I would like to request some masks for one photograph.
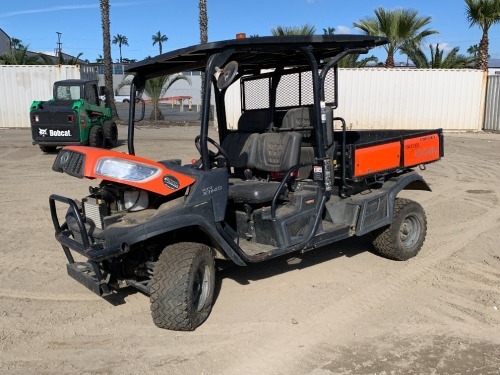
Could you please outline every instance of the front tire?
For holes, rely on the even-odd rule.
[[[167,329],[182,331],[193,331],[207,319],[211,310],[214,296],[215,274],[214,258],[209,247],[202,244],[185,242],[167,246],[160,255],[154,269],[150,287],[150,297],[152,318],[156,326]]]
[[[393,220],[391,224],[387,227],[382,228],[373,232],[374,237],[373,244],[377,252],[381,255],[390,259],[397,260],[407,260],[417,255],[423,245],[426,236],[427,224],[425,213],[421,205],[414,201],[407,199],[399,198],[395,200]]]
[[[100,126],[94,126],[90,129],[89,134],[89,144],[91,147],[102,148],[104,147],[104,136],[103,131]]]
[[[118,131],[116,123],[111,121],[107,121],[103,123],[102,127],[105,145],[106,148],[113,148],[117,145],[118,141]]]

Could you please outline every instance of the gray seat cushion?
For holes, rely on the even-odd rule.
[[[256,140],[258,134],[253,133],[229,133],[222,143],[222,147],[229,157],[229,166],[236,168],[253,168],[254,166],[253,157]]]
[[[285,172],[292,167],[299,163],[299,159],[301,140],[301,135],[294,132],[287,132],[285,133],[274,133],[254,134],[255,139],[252,138],[253,148],[248,149],[252,151],[249,154],[247,168],[254,169],[265,172]],[[237,203],[258,204],[268,202],[272,200],[276,193],[280,182],[276,181],[244,180],[235,178],[230,180],[229,191],[229,196],[231,200]]]
[[[254,165],[257,170],[269,172],[285,172],[299,162],[301,142],[302,137],[299,133],[293,132],[283,132],[281,133],[270,133],[260,134],[256,140],[256,143],[254,153]]]

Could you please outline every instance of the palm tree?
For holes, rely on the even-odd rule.
[[[105,102],[106,107],[110,108],[112,113],[112,118],[119,118],[114,100],[112,72],[112,65],[110,35],[110,20],[109,15],[110,9],[109,0],[100,0],[102,31],[103,40],[104,70],[104,78],[105,84],[104,86]]]
[[[482,29],[482,36],[479,44],[477,68],[484,70],[487,70],[488,61],[489,39],[488,33],[491,26],[496,23],[500,22],[500,0],[465,0],[466,6],[466,15],[471,27],[477,25]]]
[[[206,0],[199,0],[199,17],[200,39],[200,44],[204,44],[208,42],[208,26],[207,5]]]
[[[367,17],[352,25],[362,30],[366,35],[385,36],[389,39],[389,43],[383,46],[387,52],[387,57],[385,65],[388,68],[394,68],[394,54],[406,43],[413,43],[418,46],[423,40],[427,36],[438,33],[437,31],[427,28],[423,29],[431,22],[431,17],[418,17],[418,10],[405,9],[386,10],[380,6],[375,12],[375,17]]]
[[[0,65],[36,65],[43,64],[43,61],[40,61],[40,54],[33,54],[28,52],[28,46],[22,46],[22,47],[10,51],[1,56],[0,57]]]
[[[366,66],[369,62],[373,62],[375,64],[379,63],[378,62],[378,58],[373,55],[359,60],[360,54],[350,54],[345,57],[338,63],[338,67],[341,68],[362,68]]]
[[[271,28],[271,32],[273,36],[298,35],[314,35],[316,31],[316,30],[315,26],[310,25],[306,23],[302,26],[278,26],[275,28]]]
[[[168,39],[169,38],[165,35],[162,35],[160,31],[159,30],[156,34],[152,35],[153,45],[154,46],[157,42],[159,46],[159,53],[161,56],[162,52],[162,43],[166,42]]]
[[[479,45],[477,44],[473,44],[475,45],[471,45],[467,50],[467,54],[468,53],[474,57],[475,58],[476,58],[479,52]]]
[[[113,37],[112,43],[114,44],[118,44],[119,48],[120,58],[120,63],[122,63],[122,45],[124,45],[128,46],[128,40],[126,36],[119,34],[117,34],[117,35]]]
[[[430,61],[421,48],[410,44],[411,45],[404,45],[400,50],[410,58],[417,68],[428,69],[453,69],[468,68],[472,66],[474,59],[458,53],[459,51],[459,47],[454,47],[445,57],[444,50],[439,49],[439,43],[434,48],[433,44],[429,46],[430,50]]]
[[[187,77],[181,74],[172,76],[168,75],[164,76],[150,79],[146,81],[144,91],[149,97],[152,101],[153,109],[150,116],[150,120],[158,121],[159,120],[164,120],[164,116],[159,108],[159,101],[174,83],[180,80],[184,80],[191,84],[191,80]]]
[[[323,34],[326,35],[334,35],[335,33],[335,28],[331,27],[327,27],[329,28],[323,28]]]
[[[200,44],[206,44],[208,41],[208,23],[207,8],[207,4],[206,0],[199,0],[199,18],[200,40]],[[205,80],[205,73],[201,71],[200,79],[201,77],[201,98],[200,103],[203,109],[204,92],[205,92],[204,88]],[[200,112],[200,120],[202,115],[202,112]]]
[[[47,55],[40,53],[39,52],[39,57],[43,62],[44,64],[49,65],[76,65],[80,64],[80,58],[83,54],[84,53],[79,53],[76,57],[72,56],[71,56],[67,59],[64,58],[64,54],[62,53],[61,53],[54,57],[54,56]]]
[[[19,49],[24,47],[22,43],[22,40],[15,38],[11,38],[11,47],[14,49]]]

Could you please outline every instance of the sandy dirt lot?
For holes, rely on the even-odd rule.
[[[428,235],[423,249],[417,257],[406,262],[394,262],[375,255],[367,238],[350,239],[318,250],[248,267],[227,269],[218,275],[217,298],[209,319],[194,332],[183,333],[157,329],[151,321],[148,297],[134,290],[122,291],[108,300],[99,298],[66,274],[65,257],[54,237],[48,206],[48,195],[55,193],[80,199],[88,194],[88,186],[96,183],[53,172],[51,168],[55,156],[44,154],[34,145],[28,129],[2,129],[0,133],[0,374],[299,374],[320,375],[345,374],[500,374],[500,134],[450,134],[445,137],[445,158],[421,173],[431,185],[433,192],[404,193],[424,205],[428,219]],[[186,162],[197,156],[193,142],[197,129],[193,127],[136,129],[136,153],[156,159],[180,157]],[[121,139],[125,139],[125,127],[120,127]],[[120,150],[127,150],[123,141]]]

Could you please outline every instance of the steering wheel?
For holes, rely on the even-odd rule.
[[[209,159],[212,166],[221,167],[228,167],[229,158],[226,152],[219,144],[209,137],[207,137],[207,141],[213,145],[217,150],[217,154],[210,150],[208,150],[209,155]],[[201,156],[200,134],[195,139],[195,146]]]

